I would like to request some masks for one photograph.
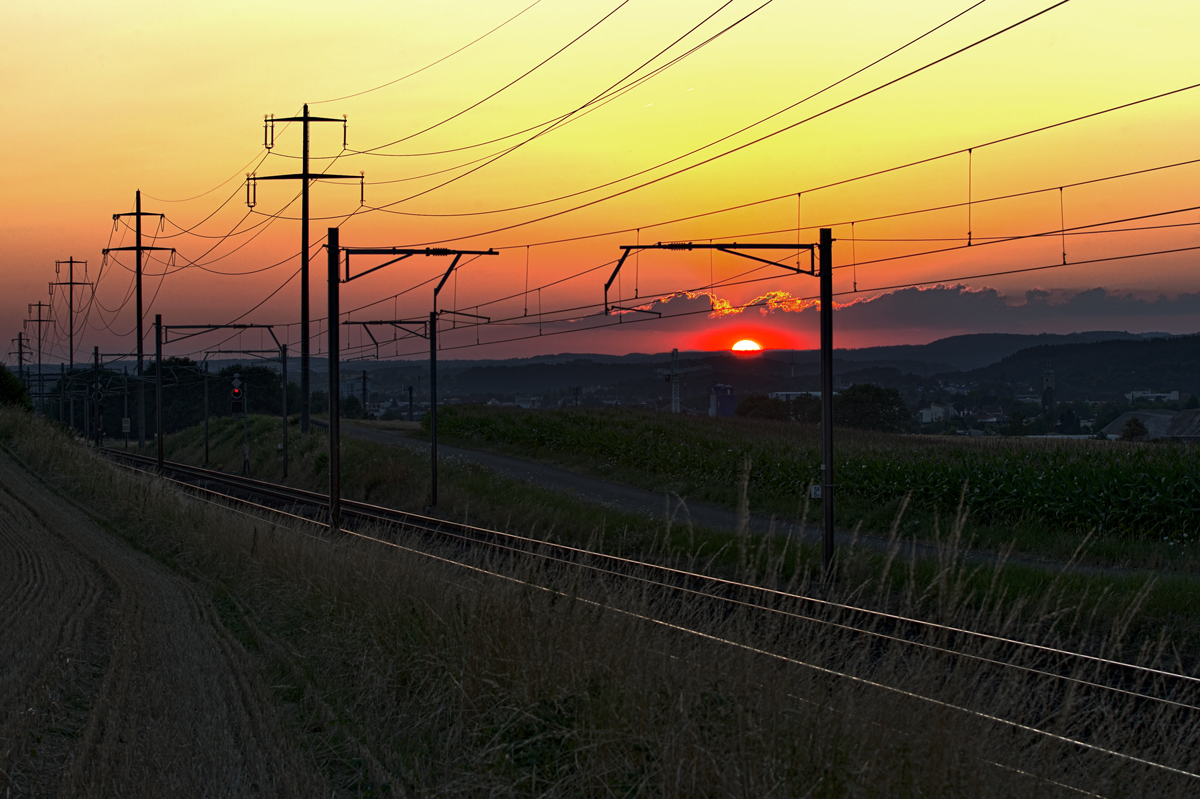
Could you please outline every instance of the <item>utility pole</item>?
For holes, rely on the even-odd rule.
[[[430,344],[430,421],[431,443],[431,481],[430,508],[436,507],[438,462],[437,451],[437,318],[444,314],[468,317],[486,322],[491,320],[487,317],[453,310],[437,310],[438,295],[464,255],[498,255],[494,248],[485,251],[438,248],[410,249],[406,248],[340,248],[330,243],[330,274],[330,353],[331,365],[339,356],[339,341],[332,331],[338,325],[339,307],[332,302],[337,296],[339,282],[350,282],[412,256],[453,256],[452,262],[433,291],[433,308],[430,312],[425,334]],[[352,276],[350,263],[352,255],[391,255],[392,259]],[[389,325],[419,336],[411,327],[421,325],[423,320],[388,320],[346,323],[366,326],[375,325]],[[339,252],[346,253],[345,281],[341,280],[338,271]],[[329,228],[330,242],[336,242],[337,228]],[[339,384],[333,381],[331,370],[330,394],[335,394]],[[331,433],[337,421],[331,416]]]
[[[832,230],[821,227],[819,237],[820,287],[821,367],[822,375],[822,440],[823,466],[821,495],[823,515],[823,568],[827,579],[831,575],[834,546],[834,491],[833,432],[833,334],[832,319],[833,315],[832,292]]]
[[[24,374],[24,346],[25,348],[24,334],[19,332],[17,338],[13,340],[17,346],[18,368],[17,375],[19,380],[27,387],[27,381]]]
[[[256,183],[260,180],[300,180],[302,207],[300,266],[301,277],[300,290],[300,346],[301,435],[309,433],[310,413],[310,361],[309,258],[310,184],[317,180],[360,180],[360,205],[362,200],[361,189],[363,182],[363,175],[356,176],[319,173],[315,175],[310,172],[309,155],[309,123],[314,122],[343,122],[343,150],[346,146],[346,116],[341,119],[309,116],[308,104],[304,104],[302,116],[275,119],[272,114],[264,119],[264,147],[269,150],[274,147],[274,125],[276,121],[302,123],[302,168],[300,173],[269,176],[249,175],[247,182],[247,205],[252,208],[256,203]]]
[[[646,245],[621,245],[623,252],[604,288],[605,314],[615,310],[630,311],[642,309],[624,307],[609,303],[609,292],[630,252],[652,249],[688,251],[695,250],[712,250],[819,278],[820,282],[822,409],[822,485],[812,487],[812,497],[821,499],[823,514],[823,566],[826,579],[831,579],[834,548],[834,501],[832,363],[833,359],[832,246],[834,241],[831,229],[821,227],[818,244],[728,243],[711,243],[675,242]],[[809,269],[749,254],[747,251],[790,251],[808,250],[810,257]],[[818,252],[820,270],[817,269]]]
[[[136,371],[138,387],[139,432],[138,441],[139,451],[145,448],[145,399],[143,342],[144,338],[143,322],[144,316],[142,283],[143,271],[143,252],[158,250],[175,252],[174,248],[142,246],[142,216],[157,216],[162,218],[162,214],[142,212],[140,189],[135,192],[135,213],[113,214],[114,221],[126,216],[135,216],[135,246],[104,249],[103,254],[115,251],[134,251],[136,256],[135,265],[136,317],[136,356],[137,360]]]
[[[205,466],[209,465],[209,419],[210,415],[209,404],[209,373],[207,360],[205,360],[204,365],[203,381],[204,389],[204,419],[205,441]]]
[[[124,438],[124,448],[128,451],[130,430],[129,421],[129,417],[128,400],[129,396],[127,367],[123,367],[123,402],[122,425],[122,431]]]
[[[44,390],[44,379],[42,371],[43,325],[51,323],[52,319],[48,316],[44,316],[44,312],[48,312],[51,306],[41,301],[28,305],[29,313],[33,313],[35,307],[37,311],[37,318],[26,320],[26,328],[31,322],[37,325],[38,402],[37,411],[40,415],[44,415],[45,411]]]
[[[368,396],[368,382],[367,370],[363,369],[362,372],[362,407],[364,414],[367,412]]]
[[[84,281],[74,281],[74,266],[78,264],[86,268],[87,261],[78,261],[72,257],[65,261],[56,261],[56,275],[60,274],[61,265],[66,264],[69,270],[68,281],[64,282],[50,282],[51,296],[53,296],[53,286],[65,286],[68,294],[68,319],[69,347],[68,370],[74,370],[74,287],[78,285],[91,286],[92,282]]]
[[[341,250],[339,228],[328,228],[327,239],[328,295],[327,299],[328,315],[328,347],[329,369],[328,381],[329,405],[329,522],[331,532],[340,532],[340,359],[339,319],[340,315],[340,292],[339,267]],[[307,400],[305,396],[304,401],[307,408]]]
[[[160,473],[163,471],[164,462],[163,419],[162,413],[163,403],[162,372],[162,322],[160,314],[155,314],[155,333],[156,373],[155,378],[157,467]]]
[[[283,433],[282,448],[282,478],[286,479],[288,475],[288,462],[289,458],[288,451],[288,408],[287,389],[288,385],[287,362],[287,345],[282,343],[279,347],[279,353],[281,368],[281,396]]]
[[[93,414],[93,431],[97,449],[101,448],[103,436],[102,428],[103,410],[102,405],[103,391],[100,379],[100,360],[99,347],[95,345],[93,356],[93,383],[91,397]]]

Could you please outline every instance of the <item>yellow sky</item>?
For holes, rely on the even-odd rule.
[[[504,213],[457,217],[361,213],[358,185],[315,185],[313,218],[358,214],[342,226],[342,244],[388,246],[458,239],[456,247],[504,247],[500,256],[465,267],[455,290],[460,310],[512,293],[537,286],[616,258],[618,244],[795,229],[798,208],[794,198],[660,228],[657,222],[808,189],[1200,82],[1200,8],[1192,3],[1071,2],[939,66],[726,158],[589,208],[486,236],[472,235],[557,212],[672,171],[669,167],[600,191],[586,191],[701,147],[796,102],[968,8],[972,2],[852,2],[824,4],[777,0],[649,81],[469,176],[408,202],[397,202],[463,171],[451,169],[529,136],[445,155],[394,157],[343,154],[340,124],[313,125],[314,168],[366,176],[365,203],[413,214],[471,214],[583,192],[575,198]],[[14,337],[30,303],[45,299],[56,259],[86,258],[94,280],[113,229],[111,214],[132,210],[134,189],[144,191],[144,207],[200,234],[157,241],[195,259],[231,276],[187,268],[147,284],[153,312],[176,324],[229,321],[254,307],[295,271],[300,225],[285,218],[221,242],[222,235],[299,212],[296,183],[259,183],[256,212],[246,218],[242,174],[262,157],[262,114],[292,115],[307,101],[315,114],[349,118],[348,147],[361,151],[409,136],[470,106],[540,63],[618,6],[618,0],[451,0],[440,2],[198,4],[45,2],[9,8],[0,49],[0,91],[6,116],[0,135],[6,178],[0,185],[0,269],[8,288],[0,302],[0,319]],[[394,156],[463,147],[511,133],[573,111],[721,7],[721,3],[629,1],[576,43],[492,100],[431,131],[380,151]],[[1056,186],[1198,157],[1199,90],[973,153],[970,175],[973,199]],[[971,208],[974,237],[1018,235],[1199,205],[1200,165],[1082,187],[1056,192]],[[933,35],[808,103],[673,166],[684,167],[829,108],[1046,8],[1052,3],[988,0]],[[800,198],[803,225],[831,224],[967,199],[968,158],[960,156]],[[1019,298],[1027,288],[1132,290],[1144,294],[1194,292],[1196,255],[1189,253],[969,281]],[[1062,255],[1058,238],[840,269],[837,290],[866,289],[1052,263]],[[965,209],[872,223],[838,227],[837,264],[865,261],[930,247],[881,239],[962,237],[968,227]],[[682,328],[650,325],[458,352],[461,357],[500,357],[512,353],[670,349],[674,338],[715,324],[700,314]],[[645,253],[633,278],[639,298],[706,286],[744,270],[727,257]],[[80,345],[114,351],[131,348],[128,271],[107,264]],[[1066,242],[1070,261],[1197,244],[1195,227],[1078,238]],[[409,261],[344,288],[344,309],[402,292],[445,266],[434,258]],[[567,308],[600,301],[607,268],[541,291],[544,308]],[[652,66],[692,48],[763,5],[734,0]],[[775,289],[810,296],[816,281],[779,272],[779,278],[715,292],[736,305]],[[298,171],[299,129],[278,124],[274,152],[257,170],[262,175]],[[295,281],[243,321],[294,323],[298,292]],[[377,315],[428,313],[431,292],[425,287],[374,310]],[[458,49],[526,8],[518,18],[455,56],[384,89],[327,102],[395,80]],[[775,314],[756,323],[808,336],[814,314]],[[323,315],[323,253],[314,259],[313,316]],[[645,231],[525,249],[526,244],[640,227]],[[494,318],[522,315],[535,296],[488,306]],[[930,340],[944,333],[935,320],[921,320],[908,339]],[[874,335],[847,330],[844,342],[867,344]],[[1195,211],[1148,222],[1196,222]],[[112,246],[132,244],[129,232],[117,229]],[[794,241],[795,231],[755,239]],[[314,242],[331,222],[313,221]]]

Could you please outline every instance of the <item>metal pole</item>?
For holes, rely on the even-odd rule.
[[[287,377],[287,345],[283,343],[280,347],[281,373],[281,397],[283,432],[282,455],[283,453],[282,476],[285,480],[288,475],[288,422]]]
[[[328,314],[329,400],[329,481],[330,531],[340,531],[340,375],[339,369],[340,349],[339,333],[340,301],[339,271],[340,251],[339,228],[333,227],[328,229],[327,247],[328,257]]]
[[[163,424],[162,367],[162,329],[161,314],[155,314],[155,338],[156,368],[155,385],[157,464],[159,471],[163,471],[164,457]]]
[[[66,377],[65,364],[60,364],[60,375],[58,405],[58,421],[62,424],[64,417],[64,412],[65,408],[64,397],[66,390]]]
[[[204,391],[204,435],[205,451],[204,462],[206,466],[209,464],[209,420],[210,416],[209,395],[209,373],[207,359],[204,364],[204,373],[203,377]]]
[[[139,452],[145,449],[146,428],[146,406],[144,372],[144,347],[142,274],[143,270],[142,249],[142,219],[140,190],[136,191],[135,222],[136,230],[135,267],[136,315],[136,345],[139,425],[138,423],[138,442]]]
[[[99,351],[99,347],[95,346],[93,355],[94,375],[92,400],[93,406],[93,424],[96,446],[99,449],[102,445],[102,409],[99,398],[100,392]]]
[[[69,259],[68,305],[69,337],[69,369],[73,370],[74,339],[73,332],[74,313],[73,312],[74,286],[73,271],[74,261],[73,256]]]
[[[17,377],[27,388],[27,381],[24,372],[24,353],[23,332],[18,332],[17,340],[18,348],[18,366]]]
[[[250,477],[249,460],[248,429],[248,390],[249,380],[247,380],[242,389],[243,401],[243,461],[242,476]]]
[[[37,354],[38,378],[38,402],[36,408],[39,415],[44,415],[44,380],[42,372],[42,342],[41,303],[39,303],[38,324],[38,347]]]
[[[301,428],[301,435],[308,435],[310,422],[310,333],[309,320],[310,316],[309,301],[309,228],[310,205],[309,192],[310,185],[309,170],[309,135],[308,104],[303,105],[302,135],[303,139],[301,180],[302,184],[301,266],[301,283],[300,358]]]
[[[408,401],[408,421],[411,422],[414,420],[414,409],[413,386],[409,385],[407,388],[409,396]]]
[[[820,277],[821,373],[822,395],[822,455],[823,461],[822,484],[823,534],[823,567],[827,579],[831,574],[834,552],[834,474],[833,451],[833,370],[832,241],[832,233],[830,228],[821,228],[819,243]]]
[[[363,369],[362,372],[362,408],[364,415],[366,414],[368,399],[367,374],[367,370]]]
[[[430,346],[430,419],[431,441],[431,474],[430,507],[434,508],[437,504],[437,486],[438,468],[437,445],[437,367],[436,362],[437,340],[437,314],[435,309],[430,314],[428,335]]]
[[[129,442],[129,430],[126,423],[128,419],[128,398],[129,400],[127,367],[123,367],[123,401],[122,428],[124,436],[124,446],[127,451]]]

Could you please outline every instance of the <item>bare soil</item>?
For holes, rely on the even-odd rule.
[[[93,518],[18,466],[9,456],[0,454],[0,675],[0,787],[11,796],[329,796],[329,787],[287,729],[286,710],[276,706],[253,658],[222,624],[209,590],[111,535]]]

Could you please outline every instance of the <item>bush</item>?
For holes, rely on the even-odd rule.
[[[24,383],[5,366],[0,363],[0,404],[15,405],[26,410],[32,410],[32,404],[28,390]]]
[[[759,394],[752,394],[737,404],[735,415],[752,418],[779,420],[785,420],[789,418],[788,405],[784,401]]]
[[[836,424],[860,429],[890,432],[903,432],[912,428],[911,414],[898,390],[894,388],[886,388],[872,384],[863,383],[851,386],[834,396],[834,418]]]

